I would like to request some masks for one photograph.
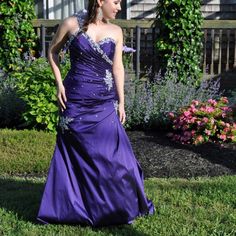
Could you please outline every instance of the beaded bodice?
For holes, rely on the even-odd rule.
[[[70,52],[71,68],[66,77],[64,81],[67,91],[69,97],[74,97],[82,99],[80,100],[94,101],[110,99],[114,98],[115,94],[115,85],[112,71],[113,59],[115,51],[116,43],[114,39],[110,37],[106,37],[98,42],[95,42],[87,33],[82,30],[85,15],[82,11],[82,13],[76,15],[78,19],[79,24],[79,28],[77,32],[71,36],[68,42],[67,46]]]

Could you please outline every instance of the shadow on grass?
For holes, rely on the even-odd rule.
[[[27,179],[22,180],[18,179],[4,178],[0,177],[0,208],[4,208],[5,210],[17,215],[18,219],[30,222],[34,224],[39,224],[36,219],[39,208],[40,203],[44,188],[44,183],[37,183],[30,180],[25,180]],[[114,226],[95,228],[90,229],[95,232],[97,231],[101,231],[109,233],[111,235],[115,235],[119,236],[124,235],[124,230],[126,235],[146,236],[143,232],[139,232],[132,227],[132,225],[121,225],[119,226]]]

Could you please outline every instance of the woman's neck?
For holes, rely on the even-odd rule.
[[[93,23],[96,25],[102,25],[110,23],[109,22],[109,20],[104,18],[101,20],[97,20]]]

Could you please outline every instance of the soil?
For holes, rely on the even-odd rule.
[[[129,137],[136,157],[139,162],[144,173],[144,178],[157,177],[177,177],[188,178],[202,176],[211,176],[232,175],[236,175],[236,143],[224,144],[223,146],[219,144],[209,143],[197,146],[180,144],[172,141],[171,139],[167,137],[165,132],[137,131],[126,131]]]

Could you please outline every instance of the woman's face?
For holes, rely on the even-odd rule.
[[[116,15],[121,9],[121,0],[104,0],[100,1],[101,3],[101,10],[102,8],[103,15],[105,19],[115,19]]]

